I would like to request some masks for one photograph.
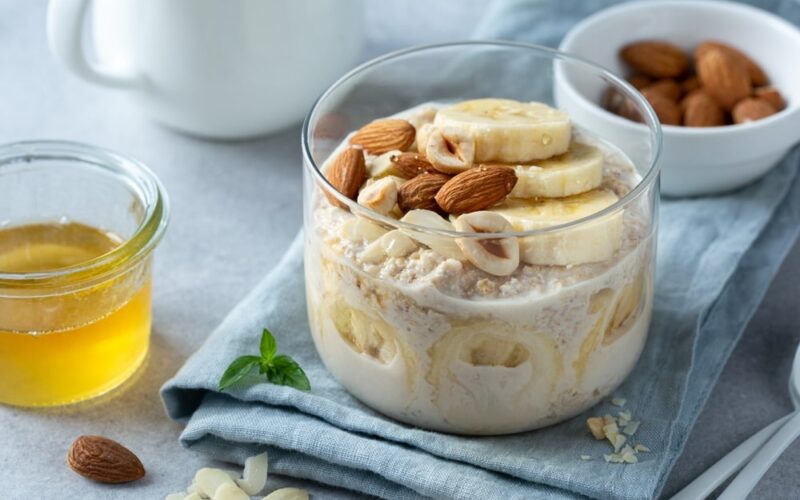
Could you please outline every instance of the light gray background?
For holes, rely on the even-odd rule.
[[[301,172],[299,126],[257,141],[233,143],[206,142],[177,134],[145,120],[123,94],[89,85],[65,73],[49,55],[44,34],[46,1],[0,0],[0,143],[33,138],[54,138],[84,141],[112,149],[144,161],[160,176],[172,198],[172,221],[166,237],[157,254],[152,350],[146,367],[134,381],[112,398],[65,411],[29,411],[0,406],[0,496],[4,499],[155,499],[186,486],[197,468],[211,464],[206,458],[181,448],[177,441],[181,427],[166,418],[157,391],[233,306],[275,264],[301,225]],[[791,410],[786,383],[800,332],[797,289],[800,282],[800,244],[788,256],[761,307],[731,359],[696,426],[684,454],[669,480],[666,493],[675,491],[755,431]],[[409,45],[467,38],[488,2],[479,0],[367,0],[368,37],[364,58]],[[64,453],[75,436],[89,433],[115,437],[135,451],[149,469],[146,479],[132,485],[107,487],[91,484],[71,472],[64,463]],[[800,496],[800,444],[795,443],[762,480],[752,498],[786,499]],[[344,498],[350,495],[307,485],[318,498]],[[297,485],[301,482],[287,478],[286,484]]]

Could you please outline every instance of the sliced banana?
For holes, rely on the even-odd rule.
[[[521,260],[529,264],[548,265],[574,265],[602,261],[612,257],[621,245],[623,224],[623,211],[619,210],[602,218],[581,224],[574,228],[522,238],[520,242],[521,250]],[[591,215],[615,203],[618,199],[616,195],[606,190],[596,189],[585,193],[563,198],[541,199],[520,199],[510,198],[488,210],[499,214],[506,218],[517,231],[525,231],[550,227],[574,221]]]
[[[573,142],[567,152],[549,159],[540,161],[530,165],[519,165],[514,167],[517,178],[517,182],[509,196],[517,198],[552,197],[564,197],[579,194],[597,188],[602,184],[603,178],[604,155],[598,148],[581,143]]]
[[[519,265],[519,244],[516,237],[490,238],[485,239],[473,238],[459,238],[455,241],[469,261],[478,268],[490,274],[498,276],[506,276],[512,274]],[[476,211],[459,216],[454,223],[455,228],[460,232],[483,233],[491,233],[510,232],[514,230],[511,224],[502,215],[487,211]]]
[[[431,234],[421,231],[416,230],[402,229],[401,231],[411,238],[420,242],[446,258],[451,258],[459,260],[463,260],[464,256],[459,247],[456,243],[453,238]],[[408,212],[402,217],[401,221],[428,228],[455,231],[454,226],[435,212],[428,210],[415,209]]]
[[[433,123],[438,127],[453,127],[460,128],[470,133],[475,141],[475,162],[485,162],[522,163],[549,158],[567,151],[571,138],[571,124],[568,114],[538,102],[521,102],[512,100],[487,98],[465,101],[439,110]]]

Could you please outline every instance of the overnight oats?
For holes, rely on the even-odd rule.
[[[306,286],[310,327],[317,350],[331,374],[358,399],[388,416],[425,428],[467,434],[495,434],[517,432],[549,425],[584,411],[614,390],[634,367],[646,340],[653,299],[654,228],[652,203],[621,203],[643,179],[623,151],[574,125],[567,114],[544,103],[486,98],[441,104],[429,103],[365,124],[345,136],[319,168],[306,199]]]

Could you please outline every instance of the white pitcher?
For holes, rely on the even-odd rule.
[[[300,120],[318,95],[332,82],[356,63],[363,39],[363,6],[361,0],[50,0],[48,14],[48,34],[51,50],[57,59],[76,75],[90,82],[129,91],[151,117],[171,127],[200,136],[229,139],[260,135],[283,128]],[[84,46],[87,13],[91,4],[91,35],[98,62],[91,61]]]

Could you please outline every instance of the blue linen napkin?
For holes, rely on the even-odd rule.
[[[662,204],[654,311],[650,335],[639,364],[617,393],[628,400],[626,407],[642,424],[635,438],[653,451],[641,455],[638,465],[606,464],[601,457],[610,450],[606,442],[596,442],[585,432],[585,415],[543,430],[503,437],[461,437],[425,431],[392,421],[360,404],[329,376],[316,353],[308,331],[302,273],[302,238],[295,239],[281,263],[238,305],[161,392],[170,417],[187,424],[181,438],[183,445],[220,459],[242,463],[245,457],[265,448],[270,453],[270,470],[385,498],[599,498],[642,499],[657,496],[725,362],[800,228],[800,149],[795,149],[764,179],[744,189],[724,196],[666,201]],[[496,5],[478,31],[480,37],[512,38],[554,45],[574,21],[612,2],[509,0]],[[231,359],[254,350],[264,325],[275,333],[282,351],[292,354],[305,368],[314,389],[310,393],[264,384],[217,393],[215,384]],[[800,23],[797,5],[789,0],[772,2],[771,8]],[[603,403],[589,414],[614,413],[620,409]],[[579,460],[585,454],[595,457],[592,461]]]

